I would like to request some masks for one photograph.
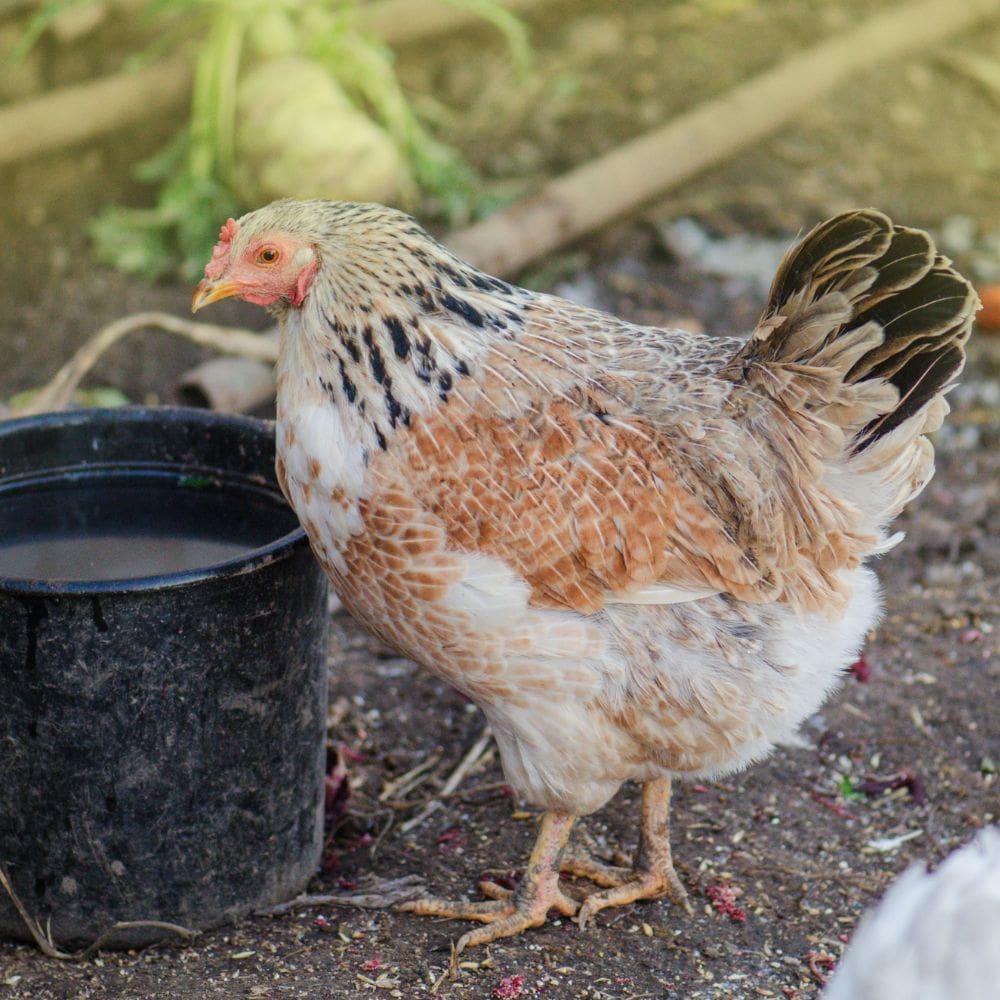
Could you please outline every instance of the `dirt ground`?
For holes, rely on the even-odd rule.
[[[673,810],[676,865],[692,894],[693,917],[662,901],[602,913],[585,933],[565,919],[465,955],[455,978],[444,978],[451,944],[468,926],[373,909],[305,906],[206,932],[194,940],[72,962],[54,962],[24,943],[0,942],[0,997],[14,1000],[267,998],[400,997],[731,998],[815,996],[862,913],[915,858],[936,862],[1000,815],[1000,673],[995,626],[1000,618],[1000,334],[975,333],[963,385],[952,395],[953,413],[937,438],[938,476],[899,521],[908,538],[880,563],[888,612],[866,647],[867,681],[849,675],[837,696],[803,726],[801,745],[779,748],[768,761],[722,781],[679,786]],[[709,234],[786,236],[841,208],[868,203],[935,232],[965,272],[988,281],[1000,225],[1000,155],[995,97],[948,66],[948,51],[1000,52],[1000,26],[994,24],[902,64],[876,66],[774,137],[671,194],[665,201],[538,266],[526,280],[572,290],[629,319],[664,324],[696,321],[711,334],[747,330],[764,298],[754,283],[707,273],[665,248],[662,221],[692,215]],[[400,57],[400,72],[499,192],[515,192],[604,150],[874,10],[874,3],[576,3],[547,8],[532,23],[539,63],[529,83],[513,80],[498,44],[489,35],[465,35]],[[476,880],[487,869],[513,874],[531,850],[537,813],[505,792],[497,759],[489,748],[462,782],[462,795],[444,800],[419,824],[403,830],[481,737],[484,722],[474,705],[367,638],[342,611],[331,618],[331,740],[345,749],[352,795],[310,891],[347,894],[366,881],[419,874],[436,893],[477,897]],[[101,268],[89,258],[83,222],[110,198],[132,202],[150,196],[128,180],[127,169],[169,135],[172,123],[153,122],[125,137],[0,172],[0,229],[7,244],[0,260],[0,398],[43,381],[88,334],[108,320],[144,308],[185,312],[191,289],[174,283],[151,288]],[[168,399],[172,382],[201,354],[162,335],[148,334],[112,351],[96,370],[93,383],[117,385],[136,401]],[[582,822],[578,834],[604,853],[635,847],[639,794],[626,786],[610,806]],[[263,326],[257,312],[226,303],[212,319]],[[423,763],[421,783],[385,796],[388,785]]]

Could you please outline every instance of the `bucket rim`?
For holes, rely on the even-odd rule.
[[[300,526],[262,545],[228,560],[174,573],[119,579],[86,580],[76,581],[0,577],[0,593],[16,596],[96,596],[154,591],[185,587],[211,580],[219,580],[251,573],[279,560],[291,557],[297,550],[309,547],[306,535]],[[0,440],[33,429],[71,428],[92,425],[96,428],[122,423],[168,425],[185,424],[255,434],[273,434],[275,422],[238,414],[227,414],[191,407],[130,405],[122,407],[60,411],[0,420]],[[275,495],[280,496],[280,488],[274,481]]]

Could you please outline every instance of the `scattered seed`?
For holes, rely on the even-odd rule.
[[[867,841],[866,846],[880,853],[888,853],[896,851],[906,842],[921,836],[923,830],[913,830],[895,837],[885,838],[877,838]]]

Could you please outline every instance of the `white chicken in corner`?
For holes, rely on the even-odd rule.
[[[911,865],[891,887],[879,904],[864,916],[823,996],[823,1000],[998,1000],[1000,996],[1000,826],[983,829],[973,841],[950,855],[932,874],[921,864]]]

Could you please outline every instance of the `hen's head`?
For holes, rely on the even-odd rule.
[[[380,205],[314,200],[310,201],[282,200],[225,223],[192,302],[193,311],[222,298],[234,296],[278,311],[302,305],[319,271],[341,302],[392,291],[404,273],[422,265],[433,267],[435,257],[448,254],[406,214]]]
[[[238,221],[230,218],[221,228],[218,242],[205,269],[205,278],[197,285],[192,302],[192,311],[226,297],[237,297],[254,304],[271,307],[285,304],[296,307],[301,305],[320,266],[320,254],[316,235],[297,223],[295,216],[277,209],[277,204],[245,216]]]

